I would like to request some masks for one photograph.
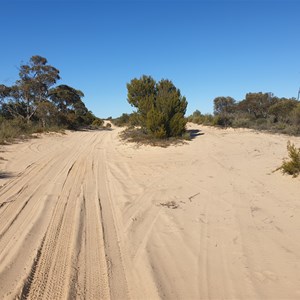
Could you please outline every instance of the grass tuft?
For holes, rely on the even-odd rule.
[[[292,177],[297,177],[300,173],[300,148],[296,148],[296,146],[289,141],[287,145],[287,147],[289,159],[284,159],[282,165],[276,170],[281,170],[284,174],[288,174],[294,176]]]
[[[189,134],[185,134],[181,137],[177,137],[165,138],[163,139],[154,137],[151,135],[147,134],[144,130],[140,128],[129,127],[122,132],[121,131],[120,136],[124,141],[136,143],[139,145],[148,145],[161,147],[165,148],[172,145],[179,145],[186,144],[186,141],[190,139]]]

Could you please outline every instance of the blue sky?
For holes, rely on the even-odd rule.
[[[18,67],[22,62],[26,63],[32,55],[40,55],[46,57],[49,63],[60,70],[62,79],[59,83],[67,84],[84,92],[84,103],[98,117],[118,116],[133,109],[127,102],[127,92],[126,85],[130,80],[143,74],[150,75],[157,80],[164,78],[170,79],[188,99],[188,115],[198,108],[203,113],[210,113],[213,109],[213,99],[218,96],[231,96],[237,100],[242,100],[247,92],[271,92],[280,97],[296,97],[300,83],[300,1],[284,0],[270,0],[254,1],[246,0],[194,1],[190,0],[174,1],[170,0],[94,1],[50,1],[42,0],[30,1],[0,0],[1,17],[0,22],[1,43],[0,50],[0,83],[12,85],[18,77]]]

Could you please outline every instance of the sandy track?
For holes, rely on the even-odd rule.
[[[300,223],[299,180],[271,172],[279,165],[286,152],[287,137],[253,132],[245,130],[219,130],[211,128],[202,128],[204,134],[185,145],[166,148],[137,147],[121,143],[118,138],[118,130],[106,131],[69,133],[65,136],[54,135],[3,148],[1,169],[11,176],[1,179],[0,200],[0,299],[7,299],[127,299],[296,299],[300,297]],[[300,138],[292,138],[293,142],[300,146]]]
[[[9,296],[13,298],[19,295],[22,299],[47,299],[86,298],[90,299],[109,298],[110,290],[107,262],[110,254],[115,249],[106,249],[104,245],[103,226],[103,214],[108,214],[106,230],[111,231],[109,226],[114,226],[113,220],[108,219],[110,207],[101,208],[102,197],[107,197],[99,187],[106,184],[100,174],[101,165],[105,162],[101,158],[101,148],[105,143],[106,133],[83,132],[64,137],[56,137],[34,141],[28,149],[22,150],[28,144],[20,145],[22,152],[29,157],[18,157],[19,160],[28,159],[29,163],[17,176],[13,176],[1,190],[0,231],[1,238],[0,242],[1,298]]]

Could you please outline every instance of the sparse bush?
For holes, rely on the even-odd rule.
[[[102,120],[103,119],[97,118],[92,122],[92,126],[98,127],[102,127],[104,123],[104,121]]]
[[[284,99],[274,103],[273,105],[269,107],[269,111],[268,109],[269,114],[274,116],[276,122],[281,121],[287,123],[289,123],[291,115],[291,113],[293,110],[297,105],[297,100],[293,99]]]
[[[300,126],[294,125],[288,125],[290,126],[286,126],[282,131],[282,133],[289,135],[299,136],[300,134]]]
[[[17,139],[22,139],[31,138],[33,133],[40,133],[44,132],[53,131],[57,132],[62,130],[62,128],[54,125],[52,126],[43,127],[38,124],[31,122],[27,123],[24,119],[20,118],[16,118],[11,120],[7,120],[2,118],[0,118],[0,144],[10,143]]]
[[[214,121],[214,116],[211,114],[205,114],[204,116],[203,114],[202,124],[205,125],[213,125]]]
[[[175,209],[179,208],[179,204],[178,204],[173,200],[174,201],[169,201],[161,203],[160,204],[161,206],[173,209]]]
[[[292,119],[294,124],[298,126],[300,126],[300,104],[298,104],[294,109],[292,112]]]
[[[175,137],[171,138],[163,138],[156,137],[152,135],[149,136],[149,135],[146,129],[142,128],[139,128],[129,127],[120,133],[120,137],[124,140],[128,142],[133,142],[138,144],[139,145],[148,145],[161,147],[165,148],[171,145],[176,145],[185,144],[187,139],[189,139],[184,136],[180,138]],[[183,135],[189,135],[188,131]]]
[[[222,127],[226,127],[231,126],[232,122],[232,118],[227,115],[220,115],[222,114],[214,116],[213,125],[221,126]]]
[[[188,117],[186,121],[194,123],[200,125],[200,124],[207,125],[214,125],[214,121],[215,117],[214,116],[210,114],[206,114],[202,115],[197,109],[192,115]]]
[[[249,128],[251,127],[251,123],[249,119],[250,118],[243,117],[239,117],[241,118],[234,118],[234,120],[232,122],[232,126],[235,128]]]
[[[183,139],[188,141],[192,139],[190,132],[185,132],[182,136]]]
[[[255,120],[253,120],[251,127],[252,128],[258,130],[267,130],[271,129],[271,125],[269,121],[267,120],[269,119],[263,118],[258,118]]]
[[[208,114],[203,116],[199,110],[197,110],[191,115],[187,119],[188,122],[205,125],[214,126],[241,128],[249,128],[257,130],[265,130],[265,131],[282,133],[290,135],[300,135],[300,103],[294,98],[277,98],[271,93],[260,93],[248,93],[243,101],[236,102],[232,97],[218,97],[214,99],[214,115]]]
[[[137,112],[132,112],[134,113],[131,113],[129,118],[129,122],[131,126],[141,126],[142,122],[141,117]]]
[[[191,122],[197,124],[202,124],[203,118],[204,117],[199,110],[197,110],[193,112],[193,114],[188,117],[187,118],[187,122]]]
[[[279,168],[282,172],[294,176],[292,177],[296,177],[299,175],[300,171],[300,148],[296,148],[296,146],[295,145],[290,143],[290,140],[287,145],[289,160],[285,159],[284,159],[282,164]]]
[[[7,142],[12,142],[14,139],[22,137],[28,136],[33,132],[31,126],[31,124],[26,122],[24,119],[20,118],[14,118],[16,119],[9,120],[5,120],[5,119],[1,121],[0,130],[0,143],[3,144]]]
[[[202,124],[203,120],[202,116],[194,116],[196,117],[189,118],[188,121],[199,125],[200,124]]]
[[[128,126],[129,124],[130,119],[130,115],[126,113],[124,113],[119,117],[111,120],[115,126],[121,127],[125,126]]]
[[[282,122],[279,122],[275,123],[272,127],[273,130],[278,131],[283,131],[283,133],[285,129],[289,127],[291,127],[287,124]]]

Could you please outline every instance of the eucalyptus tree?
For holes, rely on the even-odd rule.
[[[233,112],[236,102],[232,97],[226,97],[220,96],[222,97],[216,97],[214,100],[214,114],[217,115],[227,115]]]
[[[276,103],[277,101],[276,97],[269,93],[265,93],[260,92],[256,93],[247,93],[245,99],[239,102],[237,108],[240,111],[248,113],[250,115],[256,119],[260,118],[264,118],[266,119],[269,115],[269,109],[272,105]]]
[[[275,103],[269,107],[268,112],[269,114],[274,116],[275,122],[278,121],[289,123],[293,116],[293,111],[297,106],[299,102],[295,99],[283,98],[279,98]]]
[[[89,119],[94,120],[81,98],[84,97],[83,92],[67,85],[59,85],[49,91],[49,98],[55,106],[57,110],[58,114],[58,122],[64,124],[69,125],[73,125],[76,123],[85,123]]]
[[[13,86],[9,87],[9,92],[5,95],[10,105],[10,111],[12,115],[24,118],[29,123],[41,103],[47,101],[48,93],[49,89],[60,79],[59,70],[47,64],[47,59],[38,55],[36,55],[31,57],[28,63],[20,66],[19,71],[19,78]],[[20,114],[17,109],[21,106],[25,106],[24,114]]]
[[[11,87],[0,83],[0,115],[6,119],[11,119],[15,118],[22,119],[28,123],[33,122],[39,122],[44,127],[48,125],[65,125],[76,124],[89,125],[94,121],[95,117],[86,107],[82,100],[84,96],[83,92],[66,85],[55,85],[60,78],[60,71],[54,67],[48,64],[47,59],[38,55],[31,57],[27,64],[22,64],[19,68],[19,78]]]

